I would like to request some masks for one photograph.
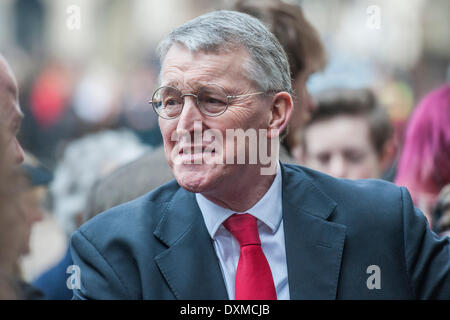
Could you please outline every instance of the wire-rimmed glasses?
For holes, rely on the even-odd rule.
[[[163,86],[158,88],[154,93],[150,102],[158,115],[165,119],[175,119],[181,114],[184,104],[184,98],[187,96],[192,96],[195,100],[197,108],[205,115],[211,117],[216,117],[224,113],[228,108],[231,100],[242,97],[264,94],[264,92],[258,92],[240,95],[228,95],[224,88],[218,85],[213,84],[209,84],[202,87],[197,91],[197,94],[188,93],[184,94],[176,88],[169,86]]]

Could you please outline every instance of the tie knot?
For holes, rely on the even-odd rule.
[[[253,244],[254,245],[259,245],[261,244],[258,232],[257,225],[257,219],[249,214],[233,214],[223,223],[224,227],[234,236],[239,243],[241,247],[244,246]]]

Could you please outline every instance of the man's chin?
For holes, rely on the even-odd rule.
[[[177,181],[180,186],[188,191],[195,193],[199,193],[207,191],[212,188],[212,179],[208,175],[209,170],[203,165],[176,165],[173,171],[175,177]]]

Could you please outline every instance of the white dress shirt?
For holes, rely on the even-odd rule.
[[[272,274],[277,295],[277,299],[282,300],[287,300],[290,298],[289,291],[284,232],[282,216],[282,178],[280,165],[278,164],[275,178],[271,186],[264,196],[250,209],[243,213],[249,213],[258,219],[258,229],[260,237],[262,249],[268,261]],[[218,206],[197,192],[196,196],[197,202],[203,215],[206,226],[210,235],[213,240],[216,253],[219,260],[228,295],[231,300],[234,300],[235,294],[235,278],[240,252],[240,246],[238,242],[222,224],[226,219],[237,212]]]

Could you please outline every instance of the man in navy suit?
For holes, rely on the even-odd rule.
[[[267,296],[279,299],[450,299],[450,247],[448,238],[439,238],[430,230],[422,213],[414,208],[407,190],[382,181],[373,180],[357,181],[339,180],[303,167],[282,164],[277,161],[280,135],[285,131],[293,109],[291,81],[288,60],[279,42],[258,20],[242,13],[227,11],[217,11],[198,17],[177,28],[163,40],[159,47],[162,65],[160,77],[161,85],[154,93],[151,102],[159,117],[166,158],[176,179],[135,200],[111,209],[86,222],[72,237],[71,250],[74,263],[80,267],[81,287],[74,290],[74,299],[222,299],[259,298],[259,282],[269,283]],[[247,219],[253,220],[258,240],[243,241],[241,232]],[[262,260],[269,265],[269,271],[257,269]],[[257,258],[246,255],[249,250],[258,250]]]

